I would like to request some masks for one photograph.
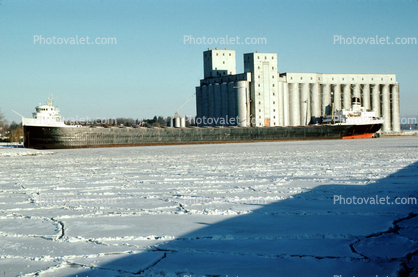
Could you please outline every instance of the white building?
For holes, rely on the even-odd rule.
[[[204,51],[204,74],[205,78],[200,81],[200,86],[196,88],[197,121],[198,126],[228,126],[255,127],[278,126],[296,126],[320,123],[325,116],[331,114],[333,110],[350,109],[352,97],[360,97],[362,107],[375,111],[377,115],[383,117],[385,121],[382,131],[387,132],[400,132],[399,83],[396,83],[396,74],[333,74],[311,73],[279,73],[277,69],[277,53],[252,53],[244,54],[244,73],[236,74],[235,50],[221,50],[217,49]]]

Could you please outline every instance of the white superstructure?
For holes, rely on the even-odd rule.
[[[383,124],[384,120],[376,115],[376,112],[372,110],[369,110],[361,106],[359,97],[352,97],[352,105],[351,109],[344,109],[338,110],[334,113],[332,115],[328,115],[323,121],[324,124],[331,124],[350,125],[354,125],[377,124]]]
[[[70,127],[63,122],[60,114],[59,113],[60,110],[56,107],[53,107],[53,99],[52,94],[48,99],[47,103],[44,105],[39,104],[39,106],[36,106],[36,112],[34,112],[32,118],[28,118],[22,117],[22,122],[23,126],[30,126],[61,127]]]

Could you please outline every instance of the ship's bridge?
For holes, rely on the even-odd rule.
[[[33,118],[38,119],[44,119],[48,118],[50,119],[54,119],[54,121],[60,121],[61,117],[59,114],[59,109],[55,107],[48,105],[41,105],[41,104],[35,108],[36,112],[33,113]]]
[[[54,107],[51,107],[47,105],[41,105],[36,107],[36,112],[41,113],[39,112],[49,111],[53,111],[54,109]]]
[[[33,114],[33,115],[40,114],[46,114],[44,115],[50,114],[52,116],[54,114],[56,114],[60,111],[56,108],[48,105],[43,105],[39,104],[41,105],[35,107],[36,112],[34,113]]]
[[[40,104],[34,108],[36,112],[32,113],[32,118],[23,118],[22,116],[23,121],[22,121],[24,126],[46,126],[63,127],[67,127],[63,121],[59,113],[60,111],[58,108],[53,106],[52,103],[53,98],[51,94],[51,97],[48,97],[48,102],[44,105]]]

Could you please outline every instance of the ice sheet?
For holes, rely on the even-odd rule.
[[[418,139],[413,137],[355,140],[298,141],[286,142],[88,149],[44,151],[27,149],[1,149],[0,157],[0,272],[7,276],[130,276],[283,276],[377,276],[396,276],[406,272],[412,276],[416,273],[418,244],[417,203],[395,204],[394,201],[408,201],[418,197]],[[362,200],[362,204],[346,204],[355,197]],[[379,202],[384,197],[385,203],[371,204],[372,200]]]

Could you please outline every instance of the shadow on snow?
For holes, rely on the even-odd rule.
[[[290,198],[266,205],[248,214],[232,217],[214,224],[201,222],[202,228],[179,237],[174,240],[160,242],[150,249],[138,254],[131,254],[91,269],[78,269],[76,274],[67,276],[221,276],[374,276],[408,276],[413,272],[417,275],[418,252],[418,228],[417,205],[411,204],[400,205],[394,204],[372,204],[372,199],[389,197],[389,203],[412,197],[417,197],[418,161],[395,173],[368,185],[320,185],[306,192],[294,195]],[[347,204],[353,196],[368,199],[368,204]],[[333,202],[336,195],[340,197],[341,201]],[[178,222],[180,229],[182,223],[181,218]],[[343,197],[347,203],[343,205]],[[188,207],[183,204],[186,211]]]

